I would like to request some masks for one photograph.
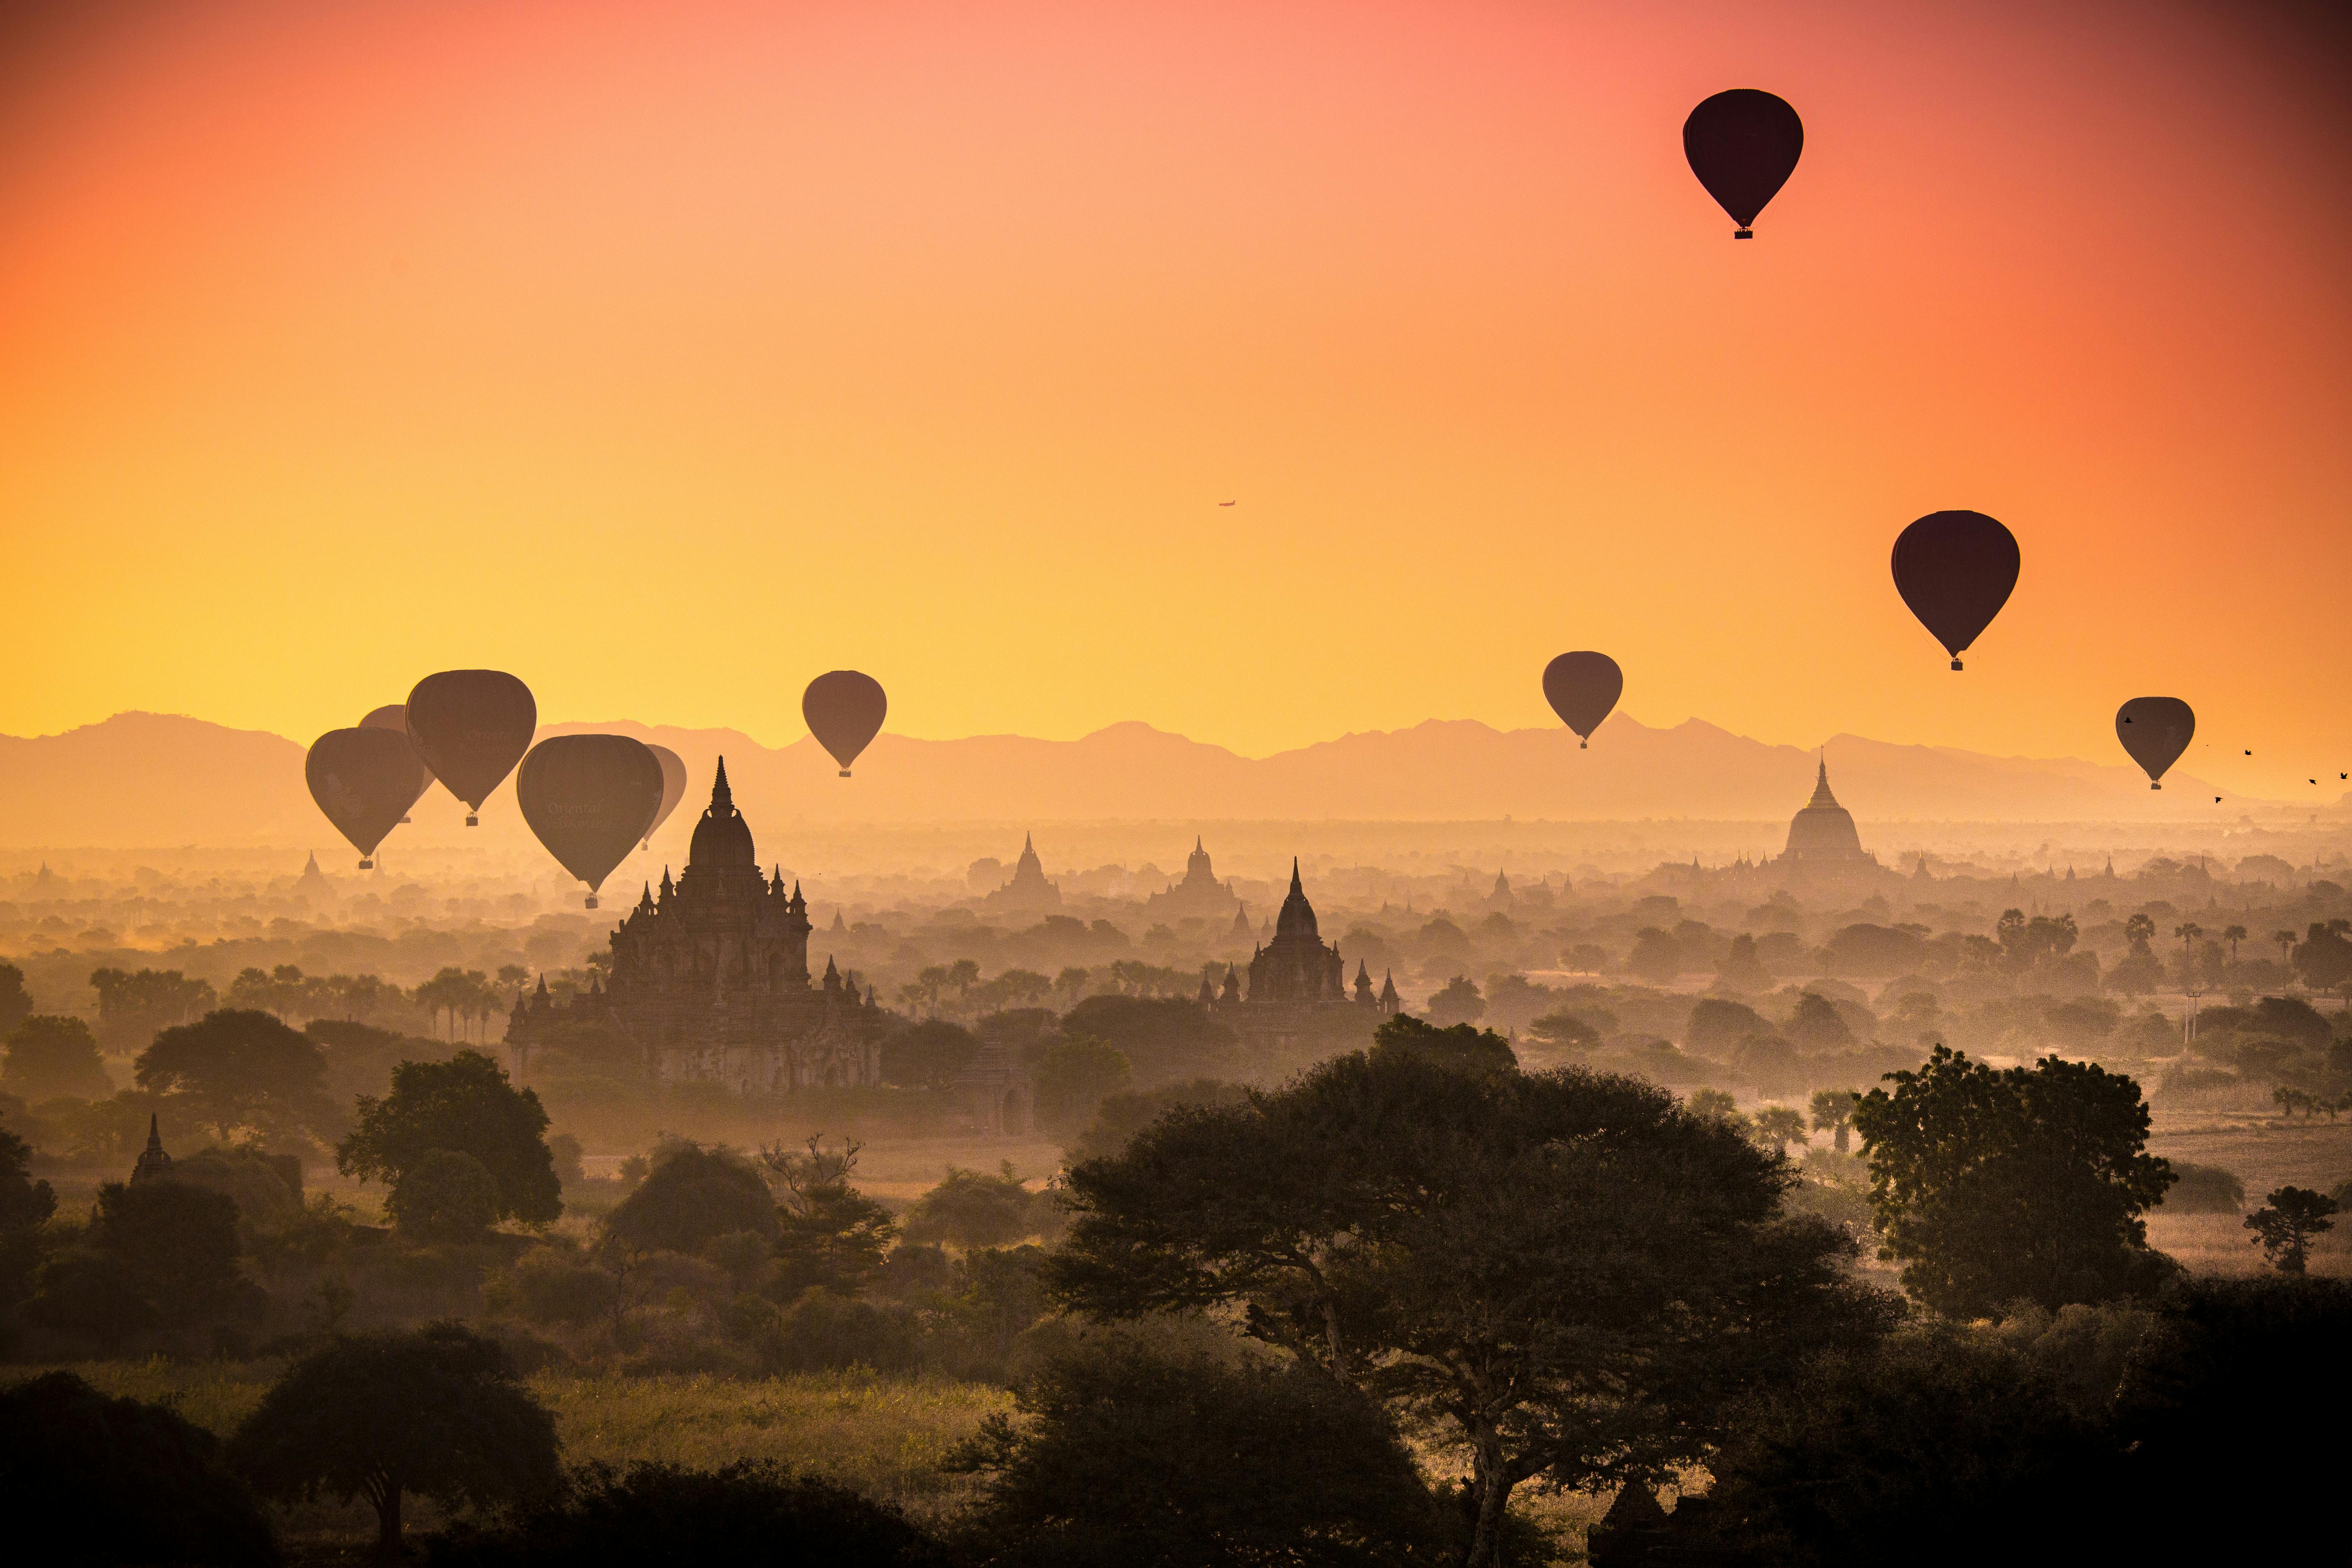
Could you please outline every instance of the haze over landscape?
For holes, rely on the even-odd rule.
[[[2352,557],[2352,13],[2304,0],[1014,1],[21,0],[0,15],[0,1554],[96,1564],[547,1568],[818,1562],[866,1568],[1600,1568],[2305,1561],[2344,1463],[2310,1423],[2352,1398],[2352,647],[2341,631]]]

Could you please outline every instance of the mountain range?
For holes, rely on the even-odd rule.
[[[668,746],[688,762],[691,783],[677,822],[689,821],[722,754],[738,803],[755,823],[1414,820],[1783,821],[1807,800],[1823,760],[1838,799],[1864,822],[2211,821],[2213,812],[2270,804],[2232,797],[2221,808],[2204,781],[2175,773],[2158,795],[2133,767],[2006,756],[1837,735],[1817,752],[1748,739],[1700,720],[1655,728],[1617,714],[1598,729],[1588,750],[1559,728],[1500,731],[1475,721],[1430,721],[1405,730],[1357,733],[1257,759],[1134,722],[1118,723],[1071,742],[992,735],[939,741],[881,734],[845,779],[810,737],[772,749],[738,731],[614,721],[549,724],[540,733],[619,731]],[[236,846],[315,842],[321,826],[306,791],[300,743],[265,731],[241,731],[184,716],[127,711],[93,725],[39,738],[0,737],[0,847]],[[510,783],[490,801],[484,821],[494,829],[512,819]],[[419,821],[456,809],[438,790],[416,806]]]

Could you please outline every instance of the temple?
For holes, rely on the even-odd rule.
[[[650,886],[610,937],[609,978],[567,1004],[551,999],[543,979],[529,998],[519,994],[505,1037],[514,1073],[527,1081],[534,1054],[559,1042],[565,1027],[583,1026],[614,1029],[640,1049],[647,1074],[664,1083],[712,1082],[741,1093],[779,1093],[804,1088],[871,1087],[879,1081],[881,1016],[870,990],[861,998],[854,975],[841,975],[829,957],[821,982],[812,983],[808,962],[809,921],[801,889],[759,871],[751,830],[733,803],[721,758],[709,805],[693,831],[688,867],[674,885],[666,868],[657,894]]]
[[[1241,904],[1230,886],[1215,878],[1211,858],[1197,835],[1195,847],[1189,857],[1184,879],[1161,892],[1150,895],[1146,901],[1148,917],[1157,919],[1197,917],[1223,919],[1230,914],[1238,917]]]
[[[1229,966],[1212,1009],[1246,1040],[1262,1047],[1289,1048],[1303,1039],[1323,1040],[1368,1034],[1380,1021],[1401,1008],[1391,982],[1382,994],[1374,994],[1367,970],[1360,963],[1351,996],[1343,961],[1336,945],[1324,943],[1295,858],[1290,888],[1278,913],[1272,940],[1257,948],[1248,964],[1245,999],[1236,968]]]
[[[1875,859],[1863,849],[1852,815],[1836,801],[1827,782],[1825,759],[1820,763],[1815,792],[1791,821],[1783,861],[1793,868],[1854,868],[1875,866]]]
[[[1058,886],[1045,878],[1031,836],[1024,835],[1024,845],[1011,880],[982,900],[983,908],[1018,911],[1039,912],[1060,910],[1063,901]]]

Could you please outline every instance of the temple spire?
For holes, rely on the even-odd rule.
[[[734,810],[730,788],[726,775],[723,755],[718,759],[710,806],[713,816],[724,816]]]
[[[1303,886],[1301,880],[1298,859],[1295,855],[1294,859],[1293,874],[1289,890],[1294,894],[1303,895]]]

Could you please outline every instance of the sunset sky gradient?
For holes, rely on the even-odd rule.
[[[1625,710],[1653,724],[1696,715],[1769,742],[1811,744],[1832,733],[2116,761],[2112,713],[2130,695],[2186,697],[2203,724],[2184,767],[2245,792],[2305,797],[2307,773],[2352,767],[2352,121],[2341,38],[2290,9],[2180,5],[1330,3],[740,4],[719,0],[434,0],[49,5],[0,39],[0,518],[12,591],[0,626],[0,733],[37,734],[141,707],[310,738],[450,666],[499,666],[530,682],[546,720],[637,719],[794,738],[802,685],[836,665],[882,679],[898,733],[1072,736],[1129,718],[1256,753],[1436,716],[1547,723],[1538,673],[1563,648],[1608,649],[1626,669]],[[1888,583],[1888,548],[1911,518],[1946,507],[1990,511],[2022,542],[2021,588],[1957,677]],[[1779,91],[1806,120],[1804,162],[1743,244],[1684,165],[1679,123],[1700,97],[1732,85]]]

